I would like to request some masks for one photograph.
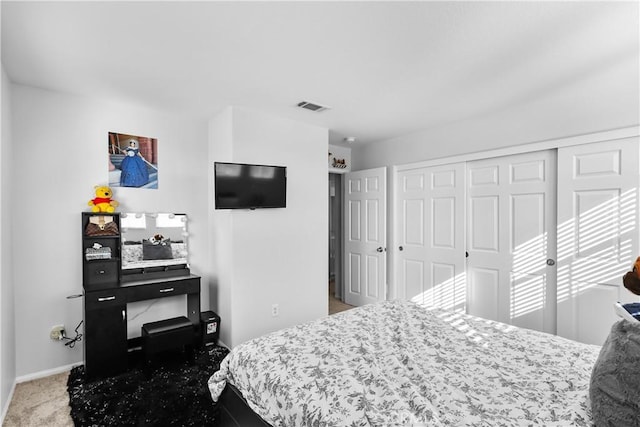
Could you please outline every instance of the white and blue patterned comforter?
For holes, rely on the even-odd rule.
[[[591,426],[588,392],[590,375],[600,347],[575,342],[547,334],[400,301],[388,301],[351,310],[254,339],[233,349],[221,364],[220,370],[208,380],[214,402],[228,381],[236,386],[254,411],[273,426],[486,426]]]

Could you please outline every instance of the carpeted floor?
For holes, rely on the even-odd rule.
[[[167,352],[162,360],[157,360],[150,376],[145,375],[142,363],[122,374],[104,379],[86,382],[84,378],[84,366],[73,368],[69,376],[68,385],[72,418],[76,426],[160,426],[197,426],[214,425],[220,411],[212,401],[207,385],[208,378],[219,368],[219,364],[229,351],[225,347],[214,347],[210,349],[197,351],[193,363],[188,363],[182,354],[174,355]]]
[[[335,282],[332,280],[330,280],[329,285],[329,315],[334,314],[354,308],[354,306],[345,303],[335,297]]]
[[[74,425],[70,415],[69,400],[67,390],[67,380],[69,371],[47,377],[17,384],[9,407],[3,423],[3,427],[32,427],[43,426],[70,427]]]

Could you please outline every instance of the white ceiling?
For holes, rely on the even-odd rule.
[[[210,118],[227,105],[243,106],[329,128],[332,143],[340,143],[345,136],[356,136],[360,144],[386,139],[516,106],[609,65],[624,62],[637,68],[640,60],[638,2],[396,2],[92,2],[1,2],[2,63],[10,79],[17,83],[100,98],[113,99],[200,118]],[[295,107],[302,99],[330,106],[329,110],[317,114]]]

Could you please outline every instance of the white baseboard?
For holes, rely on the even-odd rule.
[[[16,382],[14,381],[9,393],[6,401],[2,410],[2,413],[0,419],[0,425],[4,425],[4,421],[8,411],[11,402],[13,397],[16,385]]]
[[[64,372],[69,371],[74,367],[83,364],[83,362],[78,362],[58,367],[29,374],[15,378],[17,384],[46,377]]]

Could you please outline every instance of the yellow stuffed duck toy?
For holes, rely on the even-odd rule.
[[[116,201],[111,199],[113,193],[110,187],[106,186],[95,186],[95,198],[91,199],[87,204],[92,207],[92,212],[103,212],[112,213],[116,210],[114,209],[120,204]]]

